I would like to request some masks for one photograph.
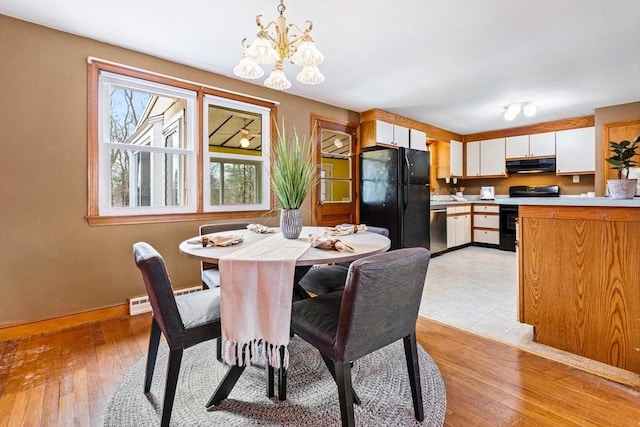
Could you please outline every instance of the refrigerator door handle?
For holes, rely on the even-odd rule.
[[[410,178],[410,165],[408,157],[406,151],[403,150],[404,159],[406,168],[405,166],[403,173],[403,210],[406,211],[409,201],[410,194],[409,190]]]

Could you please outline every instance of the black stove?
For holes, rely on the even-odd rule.
[[[504,205],[500,204],[500,238],[499,249],[510,251],[515,251],[516,231],[516,220],[518,216],[518,205]],[[509,189],[509,198],[536,197],[560,197],[560,188],[556,185],[548,186],[511,186]]]
[[[559,197],[560,193],[560,189],[558,185],[552,185],[548,186],[511,186],[509,189],[509,197],[513,198],[516,197]]]

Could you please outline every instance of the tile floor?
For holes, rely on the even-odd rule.
[[[472,246],[435,256],[431,259],[420,309],[420,314],[439,321],[495,339],[506,343],[611,379],[640,389],[640,375],[599,362],[549,347],[532,341],[533,327],[517,322],[517,294],[518,286],[516,258],[515,253],[480,247]]]

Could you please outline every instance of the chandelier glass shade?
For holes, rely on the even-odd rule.
[[[291,87],[291,83],[287,78],[283,70],[283,64],[287,59],[293,64],[303,68],[296,76],[297,81],[304,84],[315,85],[322,83],[325,79],[317,66],[324,61],[324,56],[316,47],[310,35],[313,25],[311,21],[307,21],[308,26],[303,32],[294,24],[287,24],[284,12],[286,8],[281,0],[277,10],[280,14],[275,20],[270,22],[265,26],[260,21],[261,15],[256,16],[256,23],[259,29],[256,39],[249,45],[246,38],[242,40],[243,54],[239,64],[233,70],[234,74],[239,77],[247,79],[257,79],[263,77],[264,71],[258,65],[274,65],[269,77],[264,81],[265,86],[278,90],[285,90]],[[294,28],[301,32],[301,35],[290,35],[289,31]]]

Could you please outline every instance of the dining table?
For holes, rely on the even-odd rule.
[[[258,312],[275,317],[268,320],[281,336],[285,334],[287,342],[277,346],[271,358],[272,362],[268,362],[268,375],[267,396],[273,397],[273,365],[278,364],[278,398],[286,401],[286,364],[288,353],[286,347],[290,331],[290,313],[292,300],[311,297],[297,282],[314,266],[354,261],[367,256],[387,251],[391,243],[387,236],[356,228],[350,232],[338,229],[337,236],[334,228],[305,226],[297,239],[285,239],[278,228],[262,228],[260,232],[244,229],[226,231],[207,235],[208,241],[215,242],[217,238],[234,243],[224,246],[202,244],[202,236],[191,237],[179,243],[179,251],[188,257],[202,261],[219,265],[221,293],[221,321],[223,333],[223,341],[227,354],[233,356],[224,360],[231,366],[208,402],[207,407],[215,406],[228,397],[248,363],[252,363],[253,359],[244,359],[244,350],[230,353],[224,336],[236,333],[231,326],[242,329],[242,325],[235,325]],[[256,291],[254,287],[262,285],[259,281],[264,279],[264,272],[247,272],[247,266],[269,262],[278,264],[279,260],[285,260],[285,274],[290,265],[292,269],[289,276],[275,273],[281,280],[276,287],[280,287],[286,301],[280,301],[279,310],[264,310],[262,299],[270,299],[264,292]],[[240,294],[251,294],[253,298],[241,302],[249,307],[230,307],[232,298],[228,295],[232,287]],[[342,250],[336,250],[334,245],[326,245],[322,248],[313,246],[312,242],[318,243],[318,239],[326,241],[339,240]],[[255,354],[257,350],[252,347],[246,352]],[[266,286],[275,287],[270,283]],[[251,330],[256,329],[249,325]]]

